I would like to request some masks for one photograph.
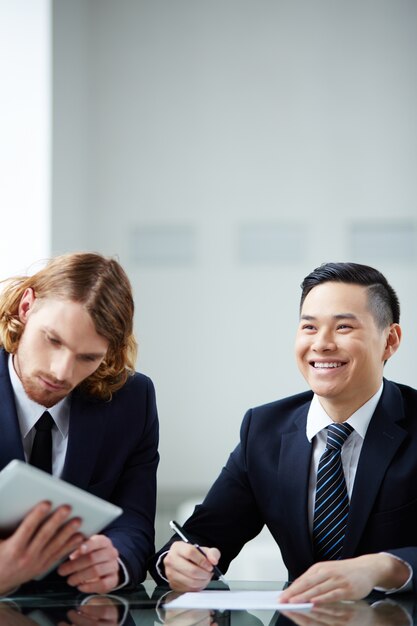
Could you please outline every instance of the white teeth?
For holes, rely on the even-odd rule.
[[[343,365],[339,362],[314,362],[314,367],[317,368],[337,368]]]

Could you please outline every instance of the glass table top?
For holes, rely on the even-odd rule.
[[[106,595],[85,595],[71,590],[65,585],[44,586],[40,584],[24,593],[20,591],[9,597],[0,599],[0,626],[117,626],[157,626],[162,623],[171,626],[341,626],[408,626],[417,624],[417,598],[412,594],[399,594],[389,597],[378,594],[360,602],[347,602],[321,605],[305,611],[283,613],[270,610],[233,611],[169,609],[164,608],[164,602],[174,594],[166,588],[156,587],[153,581],[147,580],[134,591],[128,592],[119,591]],[[284,583],[277,581],[230,581],[231,590],[281,590]],[[223,583],[212,583],[211,589],[225,589]]]

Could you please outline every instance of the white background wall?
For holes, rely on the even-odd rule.
[[[15,274],[30,272],[34,261],[46,258],[50,253],[50,190],[51,186],[50,167],[51,91],[51,41],[50,32],[51,0],[0,0],[0,205],[1,227],[0,260],[0,280]]]
[[[243,412],[249,407],[306,389],[293,359],[293,342],[298,315],[299,285],[305,275],[322,262],[348,260],[374,264],[385,273],[399,293],[403,309],[404,345],[385,371],[388,377],[417,386],[416,356],[417,130],[417,2],[408,0],[70,0],[53,1],[53,252],[87,249],[118,255],[133,281],[137,306],[136,328],[140,344],[139,369],[149,374],[156,384],[161,425],[160,494],[177,489],[205,491],[235,445]]]

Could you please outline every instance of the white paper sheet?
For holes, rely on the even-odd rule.
[[[312,603],[295,604],[283,603],[278,603],[282,591],[240,591],[236,590],[226,591],[207,590],[199,592],[193,592],[185,593],[164,605],[166,609],[174,609],[179,608],[184,609],[212,609],[231,610],[235,609],[240,610],[252,609],[295,610],[309,609],[313,606]]]

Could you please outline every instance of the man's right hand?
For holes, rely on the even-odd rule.
[[[180,541],[177,541],[171,545],[170,549],[164,560],[165,575],[172,589],[180,592],[191,591],[199,591],[205,588],[212,578],[213,572],[213,566],[218,564],[221,552],[216,548],[201,547],[208,557],[206,558],[191,544]]]
[[[71,508],[65,505],[61,506],[51,514],[51,503],[41,502],[30,511],[12,535],[5,539],[0,541],[0,594],[4,595],[18,587],[22,584],[47,571],[57,562],[79,546],[83,542],[84,538],[78,530],[82,521],[78,518],[69,519]]]

